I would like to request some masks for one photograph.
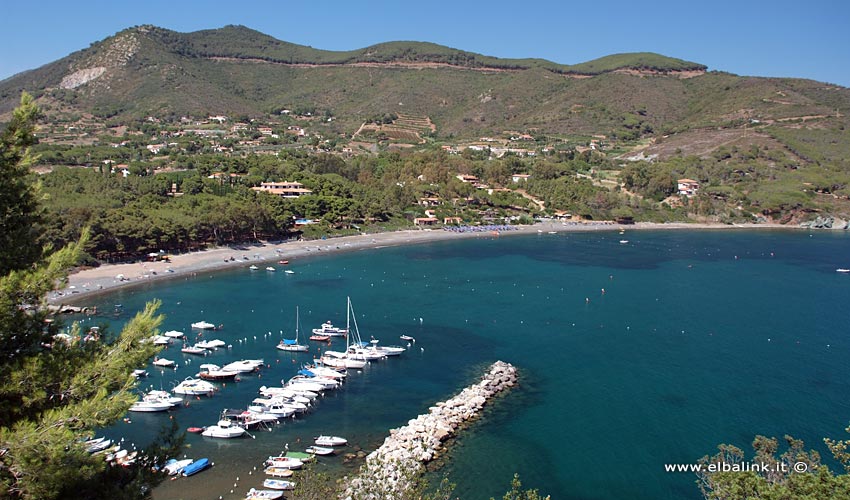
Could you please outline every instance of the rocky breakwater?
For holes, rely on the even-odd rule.
[[[357,476],[346,481],[346,488],[341,498],[348,500],[360,500],[394,498],[404,497],[404,493],[411,490],[424,470],[424,464],[436,457],[443,441],[456,433],[463,423],[475,417],[492,397],[517,384],[517,370],[513,365],[498,360],[492,365],[479,382],[468,387],[447,401],[437,403],[429,408],[429,412],[409,421],[408,425],[392,430],[381,446],[367,457]]]

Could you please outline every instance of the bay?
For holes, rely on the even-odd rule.
[[[144,445],[169,418],[176,418],[182,428],[214,424],[222,408],[244,408],[262,385],[277,385],[317,352],[295,355],[274,349],[282,335],[292,337],[298,305],[303,333],[327,320],[344,325],[346,296],[351,296],[362,336],[393,345],[403,333],[418,339],[400,358],[377,362],[351,376],[343,389],[321,399],[310,414],[244,440],[213,440],[189,434],[185,453],[191,457],[207,456],[217,465],[198,476],[166,483],[155,491],[155,498],[237,498],[263,481],[257,474],[263,459],[286,446],[301,450],[319,433],[348,436],[352,449],[374,450],[389,432],[474,381],[487,364],[502,358],[521,370],[521,386],[499,400],[451,445],[445,472],[463,499],[500,498],[516,471],[524,484],[559,498],[594,499],[634,498],[649,499],[700,498],[693,474],[664,472],[665,463],[691,463],[727,442],[749,450],[754,435],[793,435],[827,456],[822,437],[842,438],[850,416],[847,317],[844,307],[850,297],[850,277],[834,271],[850,262],[850,238],[845,233],[780,231],[630,231],[624,236],[615,232],[546,234],[455,241],[304,258],[289,264],[296,274],[238,269],[120,291],[98,299],[98,310],[107,314],[86,320],[95,324],[109,320],[115,330],[148,300],[159,297],[166,320],[162,329],[190,332],[189,323],[202,320],[225,326],[203,337],[220,338],[232,346],[200,359],[181,354],[177,344],[160,354],[181,364],[177,371],[153,369],[140,387],[167,388],[195,372],[199,363],[263,357],[269,367],[169,414],[134,414],[106,431],[113,438]],[[334,474],[351,474],[355,469],[335,456],[319,466]]]

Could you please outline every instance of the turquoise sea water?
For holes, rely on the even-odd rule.
[[[182,364],[176,372],[155,370],[141,385],[168,388],[204,363],[263,357],[271,367],[170,414],[184,427],[214,424],[220,409],[245,407],[262,384],[276,385],[312,356],[275,350],[281,330],[291,337],[298,305],[303,333],[329,319],[338,325],[345,322],[345,297],[351,295],[362,335],[397,345],[400,333],[414,336],[418,341],[401,358],[372,363],[364,372],[350,375],[345,388],[322,399],[312,413],[249,439],[230,441],[187,436],[189,457],[209,457],[217,466],[201,475],[164,484],[156,491],[155,498],[240,498],[263,480],[254,471],[267,456],[284,448],[301,449],[318,433],[342,435],[369,452],[381,443],[389,428],[398,427],[473,381],[487,364],[500,358],[521,368],[521,386],[493,406],[454,442],[445,472],[463,499],[500,498],[516,471],[525,485],[560,499],[699,499],[692,474],[664,473],[663,463],[691,463],[726,442],[748,449],[755,434],[798,437],[827,456],[822,437],[842,438],[850,416],[850,374],[847,305],[850,301],[850,276],[835,273],[837,267],[850,267],[850,235],[832,233],[705,231],[629,231],[623,236],[615,232],[543,234],[435,243],[298,259],[290,264],[296,275],[239,269],[123,291],[98,299],[100,312],[122,303],[123,316],[113,319],[116,328],[152,297],[163,300],[164,329],[189,330],[189,323],[202,320],[225,325],[223,331],[206,334],[234,345],[203,359],[180,354],[178,344],[161,354]],[[107,431],[110,436],[142,444],[170,417],[163,414],[132,414],[132,423],[120,423]],[[336,457],[319,466],[335,473],[352,472]]]

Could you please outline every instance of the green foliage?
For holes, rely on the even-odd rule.
[[[502,499],[505,500],[549,500],[551,496],[541,496],[537,489],[522,490],[522,484],[519,477],[519,474],[515,473],[511,483],[511,490],[505,493]],[[492,497],[491,500],[495,500]]]
[[[41,258],[42,248],[38,242],[37,225],[41,220],[41,215],[38,210],[37,193],[30,177],[29,169],[34,159],[29,153],[29,149],[36,141],[34,134],[35,124],[39,111],[29,94],[24,93],[21,97],[19,106],[14,112],[10,121],[0,135],[0,275],[5,275],[11,270],[27,268]]]
[[[698,462],[705,467],[698,474],[697,485],[706,500],[733,500],[755,498],[791,500],[850,499],[850,474],[834,474],[826,465],[822,464],[819,454],[813,450],[805,451],[803,442],[785,435],[786,450],[778,456],[778,443],[776,439],[757,436],[753,442],[755,454],[752,460],[748,461],[743,450],[731,445],[719,445],[717,455],[704,457]],[[847,442],[824,439],[836,458],[848,471]],[[716,471],[708,469],[710,464],[726,464],[727,472],[720,466],[715,466]],[[749,464],[766,465],[765,471],[760,467],[756,470]],[[736,466],[741,470],[730,470]]]
[[[0,274],[0,498],[46,500],[65,498],[144,498],[161,476],[150,474],[150,468],[166,460],[164,451],[180,444],[173,439],[175,428],[149,452],[141,454],[137,465],[126,470],[108,465],[101,456],[92,456],[85,451],[81,438],[90,436],[93,429],[108,426],[123,416],[136,397],[132,390],[136,383],[131,371],[143,364],[158,350],[148,339],[161,323],[162,317],[156,314],[159,303],[152,303],[134,317],[115,338],[103,332],[101,340],[86,340],[76,323],[65,338],[57,336],[61,326],[58,321],[47,321],[46,295],[65,279],[70,268],[77,263],[88,240],[88,230],[82,229],[78,241],[23,269],[6,270]],[[22,118],[13,129],[18,131],[17,144],[27,144],[35,114],[26,95],[16,115]],[[0,213],[0,227],[39,209],[33,204],[24,204],[19,213]],[[16,162],[22,162],[26,155],[19,155]]]

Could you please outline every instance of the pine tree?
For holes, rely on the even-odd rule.
[[[0,275],[6,275],[10,270],[26,268],[40,259],[43,250],[38,242],[37,224],[42,220],[38,209],[37,194],[29,179],[30,175],[29,168],[33,158],[28,149],[35,143],[35,122],[39,112],[30,95],[23,93],[19,107],[14,111],[12,119],[0,137]]]
[[[92,456],[85,451],[82,439],[91,435],[95,428],[107,426],[121,418],[135,399],[133,369],[143,366],[157,349],[148,339],[161,323],[163,317],[157,314],[158,302],[150,303],[128,323],[118,335],[105,335],[101,341],[84,341],[78,325],[72,325],[70,338],[56,337],[61,325],[48,314],[46,296],[65,280],[69,271],[79,260],[88,237],[87,230],[78,242],[41,259],[41,250],[27,254],[20,246],[34,246],[39,235],[21,231],[0,236],[0,399],[0,498],[46,500],[64,498],[144,498],[161,476],[150,473],[151,468],[164,460],[169,450],[181,444],[174,437],[174,428],[148,453],[141,456],[136,467],[127,469],[107,465],[102,456]],[[24,95],[12,121],[3,133],[0,142],[0,160],[3,174],[0,228],[17,228],[17,224],[33,224],[38,218],[38,205],[33,189],[26,181],[28,155],[25,148],[34,143],[33,130],[38,111],[29,96]]]

